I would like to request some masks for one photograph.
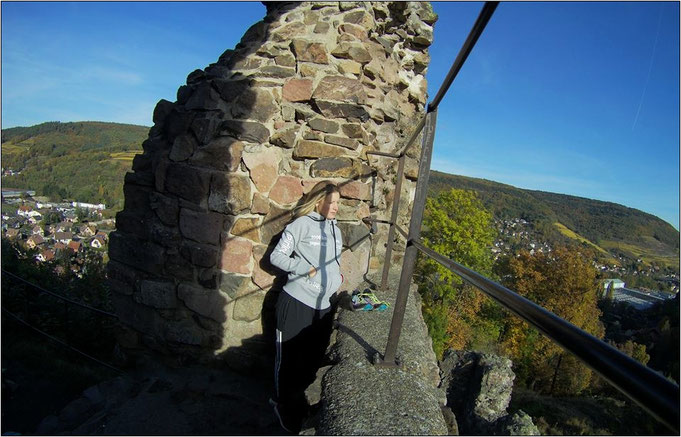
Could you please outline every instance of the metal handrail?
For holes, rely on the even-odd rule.
[[[487,1],[435,98],[427,107],[427,111],[407,143],[397,154],[378,152],[367,152],[400,159],[396,190],[386,251],[387,255],[391,253],[395,230],[406,237],[407,241],[388,340],[383,358],[376,365],[388,367],[397,367],[396,353],[417,252],[421,251],[488,295],[504,307],[510,310],[533,326],[565,350],[571,353],[603,377],[616,388],[643,408],[654,417],[676,432],[679,433],[679,386],[609,345],[550,312],[533,302],[424,246],[420,240],[420,228],[423,215],[432,154],[437,108],[472,49],[499,3]],[[425,127],[427,131],[423,139],[416,190],[408,235],[396,224],[401,192],[401,183],[404,176],[404,164],[406,152]],[[391,259],[386,255],[381,286],[386,289]]]
[[[413,240],[409,242],[423,253],[483,292],[507,309],[513,312],[563,348],[574,355],[627,396],[632,399],[648,412],[673,430],[679,432],[679,386],[606,343],[515,292],[444,256],[427,247],[420,240]]]
[[[436,96],[428,106],[428,113],[436,109],[451,85],[483,31],[491,17],[497,7],[499,2],[486,2],[458,55],[443,82]]]

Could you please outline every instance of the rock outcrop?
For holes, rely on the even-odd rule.
[[[126,354],[153,351],[179,362],[220,358],[243,370],[266,366],[272,327],[273,297],[269,290],[283,280],[267,259],[296,202],[320,179],[331,179],[342,185],[339,219],[346,247],[340,259],[349,290],[383,266],[388,227],[378,224],[378,232],[370,237],[365,218],[389,219],[394,193],[397,161],[366,153],[370,151],[394,152],[402,147],[425,108],[428,47],[432,41],[432,26],[437,18],[428,2],[266,2],[267,17],[252,26],[233,50],[226,50],[215,63],[189,74],[174,103],[163,99],[155,107],[151,131],[124,182],[125,208],[116,217],[116,231],[111,235],[108,272],[116,311],[125,327],[118,340]],[[403,189],[399,222],[406,228],[417,175],[409,171]],[[419,146],[410,150],[407,168],[416,169]],[[389,263],[399,264],[403,254],[398,244]]]
[[[442,394],[437,388],[440,380],[437,362],[421,311],[420,299],[415,286],[411,286],[404,318],[404,327],[400,339],[397,360],[401,368],[382,368],[376,365],[385,349],[388,337],[395,297],[378,291],[376,295],[392,304],[385,312],[371,311],[349,311],[341,307],[338,311],[333,341],[329,349],[329,358],[331,365],[319,371],[317,383],[312,385],[308,392],[308,400],[312,404],[318,401],[318,414],[308,424],[305,434],[313,435],[447,435],[448,428],[440,406],[445,403]],[[391,283],[397,285],[397,277]]]
[[[507,410],[511,397],[515,375],[512,370],[512,362],[507,358],[495,355],[468,351],[447,350],[440,364],[441,380],[440,387],[447,399],[447,406],[455,415],[460,433],[464,435],[541,435],[531,419],[522,409],[509,416]]]

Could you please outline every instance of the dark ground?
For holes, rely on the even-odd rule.
[[[35,333],[21,329],[3,320],[2,343],[2,433],[39,434],[116,435],[284,435],[268,403],[273,388],[270,374],[257,377],[240,374],[225,368],[193,368],[171,369],[158,366],[130,371],[122,375],[54,344]]]

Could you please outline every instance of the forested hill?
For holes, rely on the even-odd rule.
[[[121,208],[123,197],[123,179],[126,172],[130,170],[133,156],[142,150],[141,144],[148,136],[149,127],[114,123],[88,121],[67,123],[49,122],[29,127],[17,127],[2,130],[2,166],[5,171],[2,181],[3,186],[36,190],[37,195],[48,196],[55,200],[67,198],[94,203],[105,203],[108,207]],[[18,174],[7,175],[9,169]]]
[[[446,188],[466,189],[475,191],[487,209],[498,219],[508,219],[521,218],[529,222],[550,241],[562,237],[585,239],[613,255],[623,255],[630,258],[644,257],[652,261],[657,260],[664,264],[678,265],[679,253],[679,232],[666,222],[650,214],[618,204],[566,195],[522,189],[487,180],[447,174],[431,170],[429,182],[430,196]]]

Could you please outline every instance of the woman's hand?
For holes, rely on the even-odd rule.
[[[317,270],[313,267],[311,267],[310,271],[308,273],[308,277],[311,278],[315,276],[317,272]]]

